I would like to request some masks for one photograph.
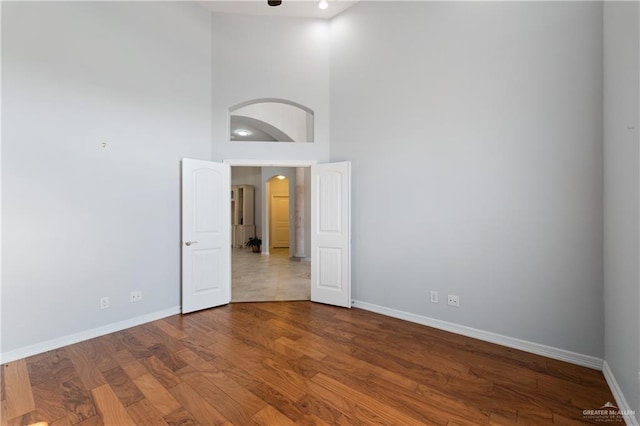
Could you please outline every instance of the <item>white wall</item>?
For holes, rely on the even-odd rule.
[[[2,127],[2,70],[2,60],[1,47],[0,50],[0,332],[1,334],[3,329],[2,318],[2,243],[1,245],[2,237],[2,183],[2,162],[1,158],[2,134],[3,134]],[[2,2],[0,2],[0,48],[2,45],[2,30],[1,26],[2,20]],[[0,336],[0,354],[3,354],[3,348],[2,339]]]
[[[640,279],[639,266],[640,252],[639,241],[640,229],[638,221],[640,216],[639,203],[640,179],[638,118],[639,112],[640,79],[639,8],[637,2],[606,2],[604,8],[604,179],[604,214],[604,258],[605,275],[604,298],[605,328],[604,351],[605,359],[610,368],[628,403],[640,419],[638,376],[640,369]]]
[[[331,23],[331,59],[326,22],[312,20],[214,15],[188,3],[2,3],[2,345],[5,352],[179,305],[179,160],[183,157],[223,159],[329,159],[353,161],[353,280],[356,299],[597,357],[605,357],[629,401],[638,410],[637,372],[640,368],[638,270],[638,214],[638,153],[637,142],[638,40],[624,37],[638,30],[637,5],[606,4],[604,56],[601,3],[360,3]],[[251,98],[288,98],[315,110],[317,131],[315,144],[228,143],[228,107]],[[431,289],[462,296],[459,310],[426,302]],[[603,217],[602,132],[605,136],[605,212]],[[130,290],[143,290],[143,303],[128,304]],[[112,307],[100,312],[97,299],[109,295]],[[603,128],[603,59],[607,69]],[[261,184],[276,170],[260,171]],[[636,119],[635,131],[625,128]]]
[[[353,297],[358,300],[595,357],[603,356],[602,161],[602,4],[587,2],[482,2],[478,3],[410,2],[360,2],[332,21],[331,65],[331,159],[353,161]],[[460,296],[460,308],[453,308],[442,302],[448,292]],[[429,290],[440,290],[441,303],[429,304]]]
[[[2,343],[4,353],[94,328],[179,306],[180,300],[180,210],[179,174],[181,157],[211,159],[211,15],[196,4],[161,2],[155,3],[3,2],[2,25],[2,210]],[[142,290],[144,301],[132,305],[128,300],[130,290]],[[99,310],[99,298],[110,296],[111,308]]]
[[[213,39],[213,151],[214,159],[314,160],[325,161],[329,158],[329,30],[327,21],[301,18],[283,18],[213,14],[212,19]],[[228,108],[239,103],[258,98],[277,98],[290,100],[303,105],[313,110],[315,119],[315,143],[229,142],[229,115]]]

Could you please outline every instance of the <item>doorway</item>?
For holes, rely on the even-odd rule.
[[[271,206],[270,210],[271,214],[270,233],[270,237],[272,248],[289,248],[290,244],[289,235],[289,195],[271,195]]]
[[[290,248],[290,210],[289,199],[290,183],[286,176],[282,175],[278,175],[269,180],[268,192],[269,208],[269,233],[270,249],[281,248]]]
[[[182,299],[181,310],[183,314],[229,303],[231,299],[231,197],[231,166],[274,167],[272,161],[240,160],[227,160],[223,163],[183,158],[181,171],[182,201],[181,249],[182,265]],[[314,161],[284,162],[275,166],[286,167],[310,167],[310,250],[311,266],[310,299],[315,302],[347,307],[351,306],[351,165],[348,161],[318,164]]]
[[[253,215],[255,235],[262,240],[261,254],[257,254],[242,245],[235,245],[232,251],[232,270],[231,274],[232,288],[231,302],[277,301],[310,300],[310,287],[311,265],[304,239],[296,238],[294,231],[296,226],[309,228],[309,223],[304,223],[305,216],[310,217],[304,212],[310,208],[310,192],[308,175],[305,183],[305,174],[309,175],[310,171],[308,167],[301,171],[291,167],[231,167],[232,188],[250,187],[254,198],[250,203],[244,200],[245,204],[252,206],[255,210]],[[293,258],[301,253],[301,258]]]

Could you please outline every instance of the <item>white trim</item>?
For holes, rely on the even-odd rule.
[[[10,362],[80,342],[150,322],[180,313],[180,306],[176,306],[168,309],[147,314],[84,331],[24,347],[0,354],[0,363],[5,363]]]
[[[309,167],[318,163],[316,160],[257,160],[235,159],[226,159],[222,162],[234,167]]]
[[[384,307],[360,301],[355,300],[351,303],[353,307],[378,313],[388,316],[420,324],[496,344],[575,364],[598,370],[602,370],[603,363],[602,359],[561,349],[519,339],[490,332],[415,314]]]
[[[620,411],[628,412],[632,410],[622,392],[609,365],[606,360],[603,363],[603,374],[610,389],[614,397],[617,406]],[[640,424],[635,416],[624,416],[625,423],[629,426],[640,426]]]

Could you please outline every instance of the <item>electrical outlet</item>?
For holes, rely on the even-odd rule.
[[[448,294],[447,304],[450,306],[458,307],[460,306],[459,301],[459,297],[460,296]]]
[[[109,308],[109,298],[107,297],[102,297],[100,300],[100,309],[104,309]]]
[[[431,303],[438,303],[438,293],[439,292],[431,290],[433,291],[430,291],[430,299]]]
[[[141,291],[132,291],[130,294],[130,303],[139,302],[142,300],[142,295]]]

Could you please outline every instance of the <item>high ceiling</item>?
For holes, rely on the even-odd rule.
[[[283,0],[280,6],[272,7],[267,4],[267,0],[259,1],[248,0],[220,1],[215,0],[213,1],[201,1],[202,5],[213,12],[222,13],[252,15],[275,16],[306,17],[313,18],[330,19],[356,3],[358,1],[332,0],[328,0],[329,5],[327,9],[321,10],[318,6],[318,0]]]

